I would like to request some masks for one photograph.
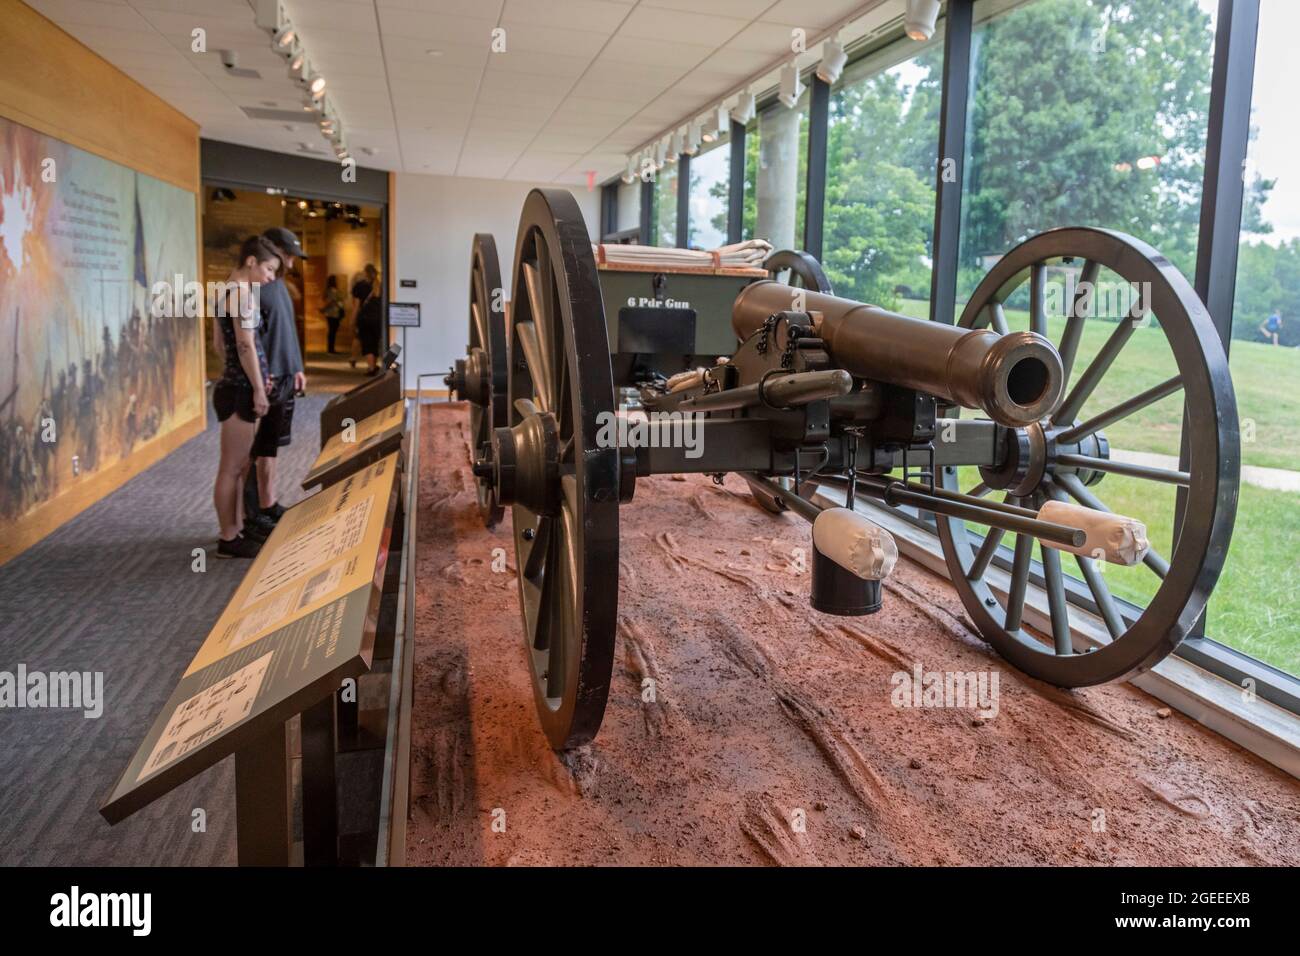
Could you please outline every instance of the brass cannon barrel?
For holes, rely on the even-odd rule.
[[[1064,385],[1062,361],[1050,341],[1030,331],[1001,335],[989,328],[973,330],[896,314],[880,308],[818,292],[798,290],[803,299],[802,310],[814,314],[814,326],[835,364],[854,376],[922,391],[961,405],[984,410],[995,421],[1011,427],[1025,426],[1044,417],[1057,405]],[[768,279],[745,286],[733,303],[733,329],[742,341],[758,331],[772,314],[792,309],[792,287]]]

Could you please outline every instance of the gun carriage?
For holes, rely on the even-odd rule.
[[[950,576],[976,631],[1017,669],[1058,686],[1076,687],[1116,680],[1149,668],[1177,647],[1202,613],[1222,567],[1235,514],[1239,460],[1236,406],[1224,352],[1206,310],[1182,275],[1149,245],[1123,234],[1095,228],[1059,228],[1031,237],[1008,252],[981,281],[955,325],[919,320],[833,295],[818,263],[804,253],[778,252],[765,265],[790,279],[731,276],[723,315],[696,315],[696,331],[727,321],[731,348],[679,351],[687,342],[680,330],[654,330],[645,316],[629,337],[607,320],[610,304],[581,213],[565,190],[540,189],[528,194],[518,230],[508,323],[492,237],[475,236],[471,272],[469,351],[448,376],[449,387],[471,405],[474,467],[483,515],[489,526],[511,508],[526,652],[540,720],[553,747],[566,749],[592,740],[602,720],[613,664],[618,590],[619,508],[634,500],[637,478],[672,473],[740,474],[768,510],[798,514],[812,523],[811,606],[824,613],[852,615],[877,612],[898,551],[889,533],[853,508],[863,498],[933,514]],[[1183,398],[1182,463],[1177,470],[1114,460],[1104,429],[1176,393]],[[1178,366],[1176,375],[1113,406],[1083,412],[1138,324],[1153,314]],[[1178,533],[1168,556],[1149,545],[1143,524],[1107,509],[1105,480],[1110,474],[1175,486]],[[1096,280],[1102,268],[1140,291],[1129,318],[1116,323],[1090,361],[1075,366]],[[1158,584],[1144,609],[1114,599],[1101,572],[1105,562],[1144,566]],[[1044,292],[1048,267],[1082,264],[1058,342],[1050,341]],[[628,448],[607,439],[621,389],[636,387],[643,440]],[[647,360],[656,348],[629,355],[624,346],[647,334],[685,362],[675,375]],[[1110,640],[1076,647],[1071,611],[1099,617]],[[1050,626],[1039,631],[1026,624],[1026,595],[1032,579],[1045,591]],[[1028,282],[1029,330],[1010,330],[1003,304]],[[1062,553],[1076,561],[1086,593],[1082,611],[1068,600]],[[681,415],[692,414],[700,438],[692,452],[671,439]]]

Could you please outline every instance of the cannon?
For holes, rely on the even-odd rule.
[[[469,353],[447,380],[471,406],[473,468],[483,504],[511,509],[525,647],[539,718],[552,747],[569,748],[591,741],[601,724],[613,668],[618,592],[619,510],[634,500],[637,479],[670,473],[738,474],[770,510],[805,517],[812,525],[811,607],[819,613],[855,615],[881,612],[898,546],[888,531],[856,506],[868,498],[934,520],[949,575],[976,632],[1014,667],[1059,687],[1087,686],[1135,675],[1165,658],[1194,627],[1220,574],[1230,538],[1238,491],[1239,445],[1235,400],[1224,351],[1209,316],[1185,278],[1152,247],[1130,236],[1097,228],[1057,228],[1022,241],[992,266],[953,325],[916,319],[833,295],[816,260],[794,252],[772,257],[770,273],[790,272],[790,282],[757,276],[739,286],[727,317],[736,344],[712,363],[640,383],[638,410],[619,409],[599,273],[583,218],[567,190],[536,189],[525,200],[517,236],[509,312],[493,300],[489,241],[474,239]],[[1170,396],[1181,396],[1183,428],[1177,468],[1113,458],[1105,429]],[[1117,382],[1098,389],[1136,329],[1153,321],[1167,343],[1177,374],[1131,395]],[[1076,362],[1102,269],[1136,292],[1129,315],[1112,324],[1089,362]],[[1145,523],[1106,507],[1106,479],[1112,475],[1174,488],[1173,512]],[[1112,595],[1102,570],[1113,563],[1150,575],[1154,592],[1143,608]],[[1070,269],[1079,279],[1053,342],[1044,298],[1049,269]],[[1011,329],[1005,303],[1027,291],[1028,329]],[[1147,525],[1177,528],[1168,557],[1147,538]],[[1047,611],[1030,623],[1026,598],[1031,582],[1045,593]],[[1098,621],[1096,642],[1078,637],[1079,615]],[[636,429],[609,429],[619,415],[636,418]],[[1065,557],[1077,563],[1078,577],[1063,572]],[[696,429],[694,442],[680,441],[684,428]]]

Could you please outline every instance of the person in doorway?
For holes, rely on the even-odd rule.
[[[364,277],[356,282],[350,292],[357,304],[354,322],[356,333],[360,340],[360,350],[367,360],[366,376],[373,376],[379,372],[377,364],[382,333],[382,315],[381,292],[377,271],[374,265],[368,263],[364,268]]]
[[[259,423],[252,451],[254,466],[245,487],[246,535],[265,541],[285,510],[278,502],[275,486],[278,450],[291,444],[291,429],[296,395],[304,392],[306,380],[296,328],[293,302],[284,278],[299,258],[307,258],[296,236],[288,229],[276,227],[266,230],[262,235],[280,254],[282,267],[275,280],[262,288],[260,299],[262,324],[260,334],[270,374],[270,386],[268,392],[269,410]]]
[[[335,346],[337,334],[346,310],[343,301],[343,297],[339,289],[336,275],[330,274],[327,278],[327,282],[322,307],[322,312],[328,324],[328,331],[327,350],[329,354],[336,354]]]
[[[1265,340],[1276,346],[1280,345],[1280,335],[1283,325],[1280,315],[1276,310],[1258,327],[1259,333],[1263,336]]]
[[[239,490],[250,468],[250,456],[259,420],[268,413],[268,364],[258,329],[262,318],[258,304],[261,290],[274,280],[281,261],[278,250],[260,236],[252,236],[241,245],[237,267],[230,274],[225,295],[216,303],[213,331],[213,351],[221,357],[223,372],[213,391],[213,407],[221,424],[219,460],[213,495],[219,526],[218,557],[254,558],[260,549],[260,542],[241,533],[244,515]]]

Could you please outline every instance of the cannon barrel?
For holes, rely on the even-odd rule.
[[[1058,403],[1063,386],[1063,366],[1058,352],[1047,339],[1030,331],[1000,335],[991,329],[967,329],[893,313],[877,307],[818,292],[799,290],[803,310],[813,315],[814,326],[834,364],[855,376],[925,392],[944,400],[983,410],[995,421],[1011,427],[1025,426],[1046,416]],[[772,314],[792,309],[792,288],[771,280],[762,280],[746,286],[734,301],[732,327],[742,342],[758,331]]]

